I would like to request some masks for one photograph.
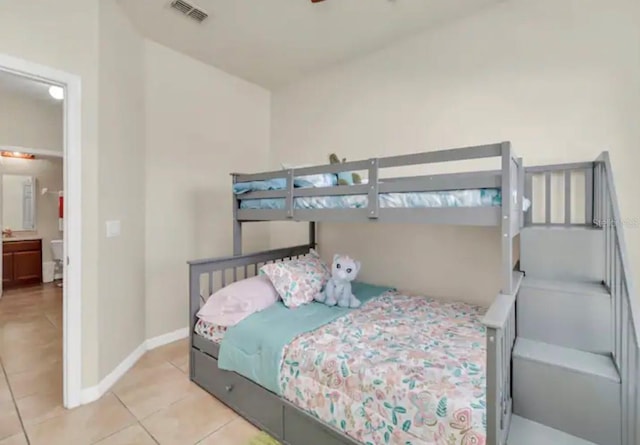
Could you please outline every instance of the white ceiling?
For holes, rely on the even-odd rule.
[[[135,25],[144,36],[228,72],[269,88],[275,88],[298,80],[309,74],[345,60],[365,54],[438,24],[472,14],[502,0],[329,0],[313,5],[310,0],[192,0],[195,4],[209,13],[209,17],[202,25],[169,8],[170,0],[118,0]]]
[[[50,104],[58,104],[62,107],[63,101],[58,101],[51,97],[48,91],[50,86],[50,84],[34,80],[21,76],[10,73],[6,71],[0,70],[0,92],[7,92],[16,95],[22,95],[33,99],[45,101]]]

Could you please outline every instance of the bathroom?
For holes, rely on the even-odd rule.
[[[3,239],[3,290],[57,281],[57,285],[62,285],[62,249],[63,223],[61,210],[63,201],[63,158],[29,155],[22,153],[2,153],[2,217]]]

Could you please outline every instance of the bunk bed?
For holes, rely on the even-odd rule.
[[[218,360],[225,331],[202,323],[196,316],[205,299],[216,290],[240,279],[256,275],[262,265],[306,256],[317,245],[316,223],[328,221],[385,223],[390,222],[460,225],[494,226],[501,232],[501,291],[486,312],[466,307],[465,320],[474,332],[468,336],[486,362],[479,372],[485,372],[475,384],[475,408],[481,410],[483,437],[459,436],[460,443],[504,444],[508,433],[511,413],[511,356],[515,338],[515,302],[522,274],[513,268],[513,244],[524,223],[525,177],[522,160],[516,157],[509,142],[427,152],[321,166],[253,174],[233,174],[233,255],[223,258],[189,261],[190,279],[189,315],[190,325],[190,376],[193,381],[285,445],[353,445],[364,442],[346,433],[339,423],[329,422],[301,407],[295,396],[295,381],[287,398],[235,372],[219,369]],[[309,242],[304,245],[249,254],[242,253],[242,224],[260,221],[309,221]],[[470,160],[497,157],[501,166],[500,170],[387,178],[382,178],[381,169]],[[363,184],[307,187],[304,178],[365,170],[368,178]],[[291,364],[318,350],[312,336],[302,335],[286,348],[287,373],[298,376]],[[404,296],[382,291],[374,304],[365,304],[363,308],[382,311],[400,301]],[[340,327],[340,323],[354,324],[361,311],[355,311],[321,328],[325,335],[350,329],[347,325]],[[444,412],[437,415],[454,417],[450,424],[459,427],[460,434],[469,432],[469,411]],[[390,407],[389,433],[411,428],[411,422],[396,423],[403,408]],[[422,413],[413,419],[414,424],[429,424],[429,414]],[[388,443],[402,435],[391,436],[383,431],[380,443]],[[321,360],[315,362],[316,372],[323,373]],[[410,306],[405,311],[420,314],[420,308]],[[487,388],[483,394],[477,394],[478,387]],[[419,396],[413,404],[420,405]],[[405,305],[415,304],[404,300]]]

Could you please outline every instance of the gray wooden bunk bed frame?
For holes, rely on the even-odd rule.
[[[287,186],[284,190],[257,191],[233,197],[233,257],[189,261],[190,287],[189,307],[190,333],[190,379],[257,426],[286,445],[358,445],[356,441],[280,397],[238,374],[218,369],[217,361],[219,345],[197,334],[194,330],[204,291],[208,295],[232,282],[258,273],[259,267],[265,263],[281,261],[305,255],[317,244],[316,222],[330,221],[379,223],[386,222],[488,226],[497,226],[501,234],[501,290],[484,317],[487,337],[487,445],[505,444],[509,429],[512,405],[511,388],[511,357],[516,335],[515,302],[522,274],[514,270],[513,243],[524,224],[523,197],[525,186],[525,174],[521,157],[517,159],[509,141],[494,144],[379,158],[338,164],[253,174],[233,174],[233,183],[285,178]],[[379,208],[379,193],[475,189],[500,188],[503,205],[491,207],[405,208]],[[309,243],[304,245],[249,254],[242,254],[242,223],[257,221],[309,221]],[[501,170],[380,179],[379,170],[385,168],[488,158],[501,158]],[[294,188],[294,178],[298,176],[356,171],[368,170],[368,184],[314,188]],[[367,208],[302,210],[294,207],[295,197],[355,195],[366,194],[369,200]],[[259,198],[284,198],[287,206],[281,210],[240,209],[240,199],[255,199]]]

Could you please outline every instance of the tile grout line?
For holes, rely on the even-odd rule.
[[[196,396],[193,394],[184,394],[174,401],[170,402],[166,405],[156,409],[144,415],[143,419],[139,419],[126,405],[117,395],[113,390],[109,392],[114,395],[140,423],[144,420],[175,404],[185,400],[188,398]],[[162,364],[168,364],[173,366],[169,361],[164,360]],[[182,374],[186,374],[181,371],[177,368]]]
[[[46,313],[43,313],[44,318],[57,330],[58,328],[59,330],[58,326],[55,325],[47,315]]]
[[[116,398],[132,415],[140,426],[151,438],[156,444],[160,445],[160,443],[150,431],[145,426],[142,421],[152,416],[165,409],[185,400],[190,397],[194,397],[199,395],[186,395],[168,404],[167,406],[150,413],[143,419],[138,419],[131,411],[115,392],[111,392]],[[197,445],[223,428],[238,419],[240,417],[235,417],[226,422],[196,441],[193,445]],[[179,371],[187,377],[188,373],[183,372],[179,367],[170,360],[165,360],[162,361],[168,364]]]
[[[185,373],[182,369],[171,361],[167,360],[166,362],[173,366],[175,368],[182,373],[186,375],[188,375],[188,372]]]
[[[238,414],[237,417],[231,419],[225,423],[220,426],[216,429],[197,441],[194,445],[198,445],[200,444],[206,439],[212,436],[217,433],[225,427],[236,421],[241,418]],[[235,411],[234,414],[236,414]]]
[[[140,419],[136,416],[134,414],[120,398],[115,392],[111,392],[114,396],[123,406],[135,419],[137,424],[144,430],[147,434],[156,444],[160,445],[160,444],[153,434],[146,428]],[[131,426],[132,425],[128,425],[125,429]]]
[[[8,389],[10,393],[14,408],[17,416],[24,436],[27,443],[27,445],[31,445],[30,439],[27,433],[22,417],[18,408],[17,403],[6,372],[2,358],[0,356],[0,367],[2,370]]]

